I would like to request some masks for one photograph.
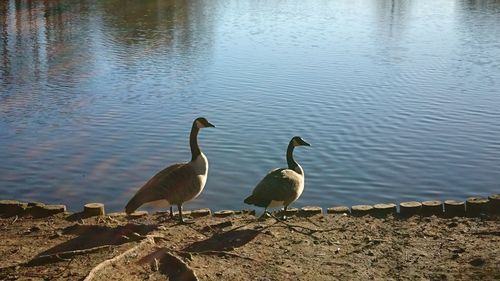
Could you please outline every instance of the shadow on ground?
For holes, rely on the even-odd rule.
[[[114,246],[143,239],[145,235],[157,228],[157,225],[132,224],[128,224],[123,226],[113,227],[90,225],[75,225],[68,227],[63,230],[63,234],[78,235],[78,236],[40,253],[27,263],[30,265],[39,265],[63,260],[66,258],[82,254],[86,254],[93,251],[110,246]]]
[[[182,250],[188,252],[196,252],[219,251],[230,251],[234,249],[242,246],[248,243],[254,239],[261,232],[260,230],[246,229],[240,230],[233,230],[219,234],[218,232],[205,240],[194,242]]]

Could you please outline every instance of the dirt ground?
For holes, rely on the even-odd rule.
[[[242,214],[223,218],[208,217],[195,218],[192,224],[179,224],[166,218],[166,214],[153,214],[133,219],[120,215],[116,215],[99,218],[75,219],[65,213],[45,218],[15,217],[0,219],[0,280],[370,280],[500,280],[500,218],[459,218],[445,219],[433,217],[414,217],[404,220],[391,217],[387,218],[357,217],[338,215],[317,215],[310,217],[292,217],[284,223],[270,218],[259,222],[254,216]]]

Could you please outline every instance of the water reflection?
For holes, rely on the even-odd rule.
[[[500,10],[500,6],[499,8],[500,1],[498,0],[466,0],[462,1],[458,1],[458,6],[460,6],[469,10],[480,10],[488,12],[497,12],[497,14]]]
[[[116,0],[99,2],[103,10],[101,32],[115,45],[124,45],[131,48],[140,47],[136,51],[144,51],[146,56],[152,53],[158,55],[165,55],[164,52],[179,51],[187,54],[196,51],[206,50],[212,44],[213,28],[213,18],[207,16],[215,6],[206,6],[179,0],[158,0],[136,1],[128,0],[124,1]]]
[[[376,1],[372,2],[376,5],[375,9],[377,18],[375,21],[380,27],[380,28],[386,32],[387,36],[395,39],[399,39],[405,31],[405,27],[407,26],[407,21],[411,18],[413,6],[413,1],[409,0],[384,0],[382,1]]]
[[[8,7],[9,1],[0,1],[0,16],[1,14],[0,21],[1,21],[0,28],[1,39],[0,42],[1,46],[0,47],[2,51],[1,56],[2,62],[0,66],[0,78],[1,76],[0,82],[3,86],[8,82],[3,80],[10,75],[10,62],[8,52],[8,28],[7,23],[8,19],[7,14],[8,16]],[[0,99],[2,99],[1,95]]]
[[[123,63],[129,60],[134,61],[148,59],[152,64],[154,60],[166,60],[165,56],[194,60],[202,56],[206,58],[212,44],[213,26],[213,18],[206,18],[207,13],[216,6],[209,7],[190,2],[174,0],[122,1],[99,1],[96,6],[87,1],[64,1],[58,0],[50,1],[13,0],[0,2],[0,8],[3,15],[0,30],[1,37],[2,63],[1,70],[2,92],[10,91],[29,93],[33,92],[79,90],[82,84],[91,83],[95,75],[101,75],[108,70],[102,61],[109,50],[118,57],[113,62]]]
[[[192,69],[202,68],[210,61],[213,36],[213,17],[206,16],[216,8],[216,4],[201,5],[197,2],[174,0],[121,1],[114,0],[100,2],[102,13],[101,18],[102,22],[99,28],[103,37],[98,51],[107,53],[114,58],[106,61],[114,66],[119,73],[123,72],[120,68],[139,65],[142,75],[146,76],[150,74],[157,78],[155,84],[162,83],[166,80],[174,81],[179,77],[186,82],[180,87],[186,86],[194,79]],[[191,68],[188,72],[186,67]]]

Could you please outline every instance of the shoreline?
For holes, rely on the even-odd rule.
[[[362,216],[369,215],[375,217],[384,217],[390,215],[405,218],[417,215],[424,216],[430,216],[434,215],[438,217],[448,218],[455,217],[469,217],[494,216],[500,214],[500,194],[494,194],[487,197],[470,197],[463,201],[455,200],[450,200],[408,201],[397,204],[391,203],[381,203],[370,205],[336,206],[324,209],[318,206],[307,206],[299,208],[289,208],[286,213],[287,216],[300,216],[305,217],[317,214],[345,214],[355,216]],[[0,200],[0,216],[8,217],[15,216],[26,216],[41,217],[64,213],[78,217],[88,217],[106,214],[104,203],[89,203],[85,204],[81,212],[68,212],[66,205],[60,204],[47,204],[39,202],[23,202],[15,200]],[[256,214],[256,209],[230,210],[221,210],[213,211],[208,208],[192,210],[182,210],[188,215],[192,213],[196,216],[212,215],[215,217],[225,217],[237,214],[246,213]],[[131,217],[150,213],[147,211],[135,211]],[[112,214],[125,214],[122,212],[113,212]]]

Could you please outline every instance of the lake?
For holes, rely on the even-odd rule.
[[[173,163],[190,159],[188,137],[193,119],[203,115],[217,127],[201,130],[199,142],[210,163],[209,177],[204,192],[195,200],[184,205],[186,209],[208,207],[214,210],[250,208],[242,202],[260,179],[271,169],[286,166],[285,151],[291,136],[300,135],[313,146],[296,148],[295,157],[305,171],[306,181],[304,194],[293,206],[317,205],[323,207],[413,200],[462,199],[474,195],[486,196],[500,191],[500,1],[468,1],[430,0],[411,1],[347,0],[194,0],[11,1],[3,0],[0,7],[0,198],[67,204],[70,210],[79,211],[85,202],[104,202],[108,211],[120,211],[139,187],[159,170]]]

